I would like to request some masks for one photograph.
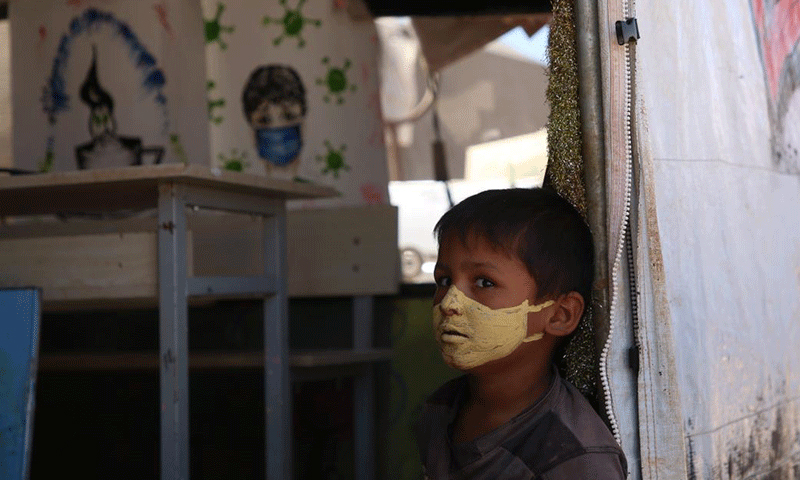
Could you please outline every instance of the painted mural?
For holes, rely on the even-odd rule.
[[[297,46],[301,48],[305,46],[306,42],[302,34],[304,27],[308,24],[319,28],[322,24],[322,21],[318,19],[313,19],[305,17],[302,12],[302,8],[306,0],[300,0],[294,9],[287,7],[287,0],[280,0],[279,3],[284,9],[283,14],[276,17],[264,16],[262,22],[264,26],[277,25],[282,28],[282,32],[276,37],[272,41],[275,46],[279,46],[283,42],[284,38],[293,38],[297,40]]]
[[[299,164],[299,157],[302,146],[302,126],[307,110],[305,87],[298,73],[291,67],[283,65],[268,65],[259,67],[251,73],[243,90],[242,101],[245,118],[254,132],[256,149],[260,157],[265,160],[265,165],[268,175],[275,168],[289,168],[292,177],[296,177]]]
[[[50,125],[55,126],[59,114],[72,108],[65,78],[65,70],[73,52],[75,39],[84,35],[98,34],[101,29],[107,29],[109,34],[117,36],[126,44],[133,61],[142,78],[141,88],[147,92],[154,92],[153,101],[162,107],[160,118],[164,131],[169,129],[166,106],[167,100],[161,90],[166,81],[163,71],[158,67],[156,59],[141,42],[129,24],[116,18],[112,12],[89,8],[69,22],[68,31],[62,34],[55,57],[52,62],[52,70],[43,87],[42,109],[46,114]],[[114,115],[114,102],[112,97],[99,83],[97,69],[97,44],[91,44],[91,62],[86,78],[78,91],[80,98],[89,109],[89,131],[92,141],[75,147],[75,155],[78,168],[89,168],[142,165],[141,138],[120,137],[116,134],[117,124]],[[38,170],[47,171],[53,167],[53,149],[54,139],[52,134],[47,141],[47,150]],[[156,163],[162,159],[157,146],[154,150]]]
[[[323,101],[329,104],[334,98],[337,104],[342,104],[345,100],[345,95],[348,91],[353,92],[357,91],[357,86],[349,83],[347,76],[347,71],[351,67],[351,63],[349,59],[345,59],[341,67],[331,66],[329,57],[324,57],[321,62],[327,70],[326,74],[322,77],[317,79],[316,84],[324,87],[326,90],[323,95]]]
[[[236,1],[202,0],[206,47],[206,103],[213,166],[280,179],[331,185],[342,193],[339,198],[292,203],[291,208],[386,203],[388,180],[380,111],[373,98],[378,98],[377,58],[379,49],[373,22],[351,20],[344,3],[325,0],[246,0]]]
[[[108,0],[31,0],[9,4],[12,37],[14,134],[14,163],[17,168],[40,172],[137,166],[179,161],[208,161],[208,131],[202,115],[205,106],[189,100],[204,97],[202,42],[192,50],[190,39],[202,35],[202,24],[186,22],[187,18],[200,18],[200,6],[188,0],[165,0],[150,2],[135,2]]]
[[[92,141],[76,146],[76,156],[78,169],[98,168],[104,166],[112,167],[117,166],[134,166],[143,164],[143,158],[152,155],[152,160],[146,163],[156,164],[160,163],[164,152],[164,147],[143,147],[141,138],[137,137],[121,136],[117,134],[117,124],[114,113],[114,101],[110,93],[105,90],[100,83],[97,72],[97,47],[92,45],[92,62],[87,76],[80,89],[80,100],[90,108],[88,126]]]
[[[780,171],[788,173],[800,173],[800,129],[795,128],[800,122],[800,63],[800,3],[794,0],[751,0],[752,9],[767,83],[772,127],[773,160]]]
[[[221,23],[221,17],[225,10],[225,5],[219,2],[215,13],[210,19],[204,20],[205,41],[207,44],[212,43],[218,44],[220,49],[225,50],[227,49],[227,42],[226,44],[221,35],[233,33],[236,27],[223,25]]]
[[[23,170],[58,171],[146,165],[175,162],[192,163],[279,179],[329,184],[342,193],[336,199],[296,202],[289,206],[308,207],[386,203],[388,178],[378,91],[378,40],[373,21],[350,17],[346,2],[330,0],[150,0],[28,0],[9,4],[12,37],[14,133],[14,165]]]

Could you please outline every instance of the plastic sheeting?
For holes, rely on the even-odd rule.
[[[765,7],[760,0],[708,2],[636,0],[636,12],[642,37],[637,46],[635,133],[640,143],[638,150],[639,195],[635,203],[637,249],[636,278],[639,290],[640,369],[637,392],[638,430],[623,422],[621,430],[631,438],[639,437],[642,478],[738,479],[743,478],[795,478],[800,470],[800,207],[800,178],[790,141],[800,130],[792,109],[800,56],[793,48],[779,49],[798,28],[781,10],[792,10],[791,0],[780,0]],[[618,87],[622,74],[613,32],[614,6],[609,4],[607,36],[610,59],[604,66],[608,152],[618,152],[622,139]],[[615,206],[620,202],[618,157],[609,155],[609,188],[612,237]],[[616,399],[632,396],[621,372],[612,383]],[[769,87],[774,62],[781,64],[777,88]]]

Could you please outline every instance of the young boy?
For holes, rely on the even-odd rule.
[[[560,377],[553,363],[554,352],[576,328],[592,292],[593,252],[591,233],[579,213],[559,195],[542,189],[487,190],[464,200],[445,214],[434,228],[440,248],[434,274],[437,285],[433,310],[434,333],[446,364],[467,374],[445,384],[427,400],[419,423],[419,445],[425,476],[429,479],[556,479],[569,480],[626,478],[626,458],[610,432],[580,392]]]

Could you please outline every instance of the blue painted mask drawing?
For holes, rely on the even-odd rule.
[[[300,125],[272,128],[263,128],[256,130],[257,145],[259,150],[259,156],[278,166],[285,166],[289,164],[299,155],[302,145],[302,140],[300,134]]]
[[[244,88],[242,99],[245,117],[254,132],[256,150],[261,158],[265,160],[267,172],[271,173],[274,168],[288,169],[295,177],[299,166],[299,156],[303,145],[302,134],[302,125],[306,112],[306,98],[304,85],[296,71],[289,66],[279,65],[260,66],[252,72]]]

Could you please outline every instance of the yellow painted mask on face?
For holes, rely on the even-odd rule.
[[[526,337],[528,313],[537,312],[553,304],[552,300],[536,305],[530,306],[527,299],[520,305],[513,307],[493,309],[471,299],[452,284],[441,302],[433,307],[433,324],[436,340],[440,347],[445,362],[452,367],[461,370],[469,369],[506,356],[515,350],[521,343],[539,340],[543,337],[543,332]],[[452,310],[458,313],[445,316],[442,310]]]

